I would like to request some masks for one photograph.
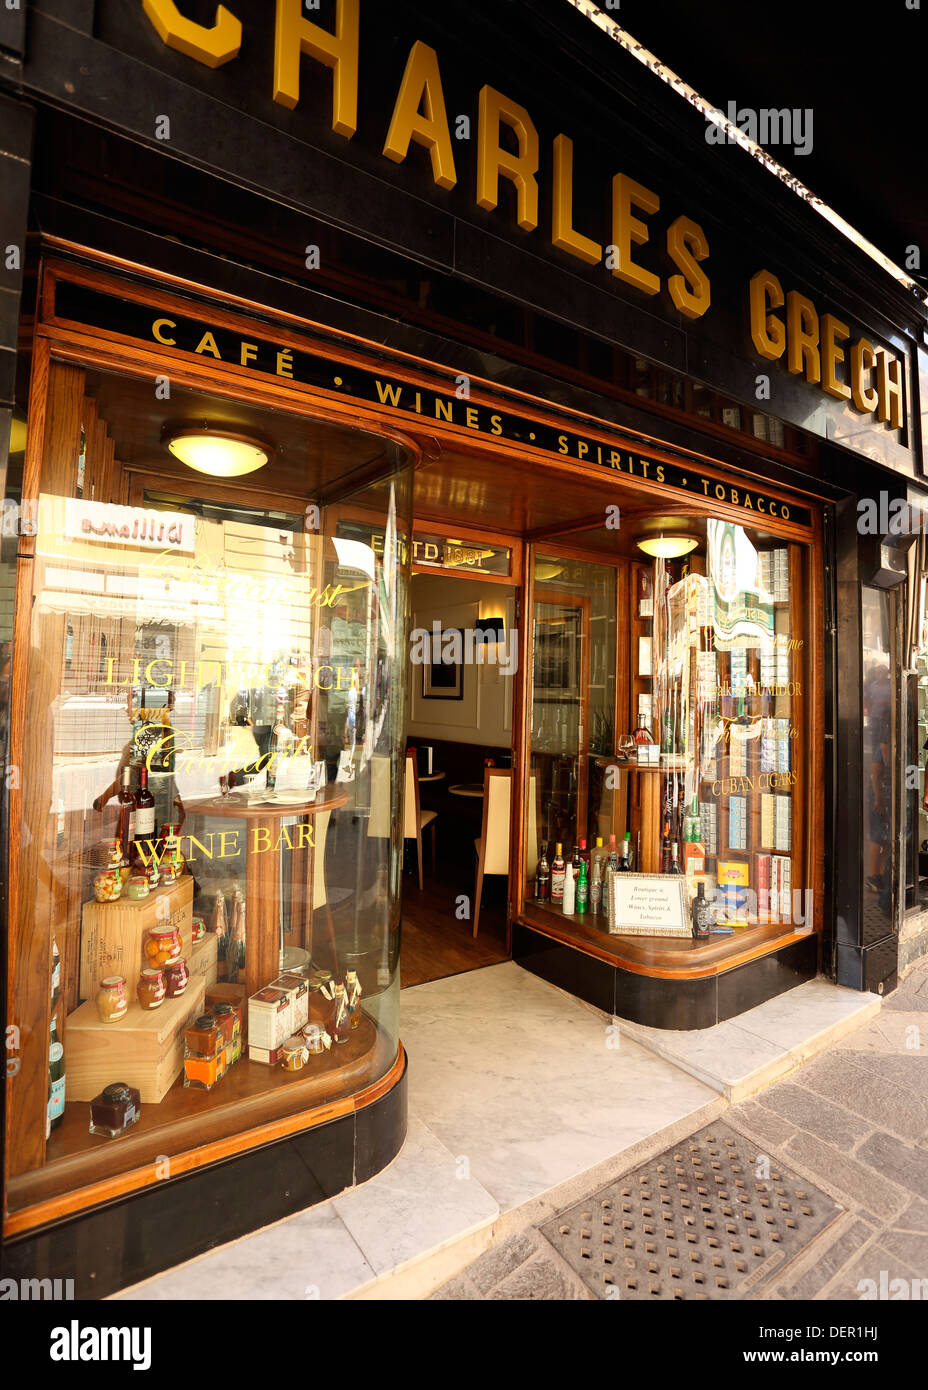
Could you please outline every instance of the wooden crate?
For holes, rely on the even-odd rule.
[[[91,1101],[111,1082],[124,1082],[139,1089],[142,1103],[159,1103],[182,1071],[185,1027],[203,1011],[206,984],[204,975],[192,976],[186,991],[178,999],[166,999],[158,1009],[145,1011],[133,1000],[125,1017],[117,1022],[105,1024],[100,1020],[94,1000],[89,1000],[67,1017],[65,1034],[66,1101]]]
[[[158,887],[144,899],[134,900],[123,897],[111,903],[86,902],[83,907],[81,933],[80,998],[93,1002],[102,978],[112,975],[123,976],[133,991],[143,962],[143,945],[148,929],[174,925],[179,931],[183,956],[190,958],[192,923],[193,880],[189,872],[174,883]]]
[[[203,977],[208,988],[214,985],[217,979],[218,945],[218,939],[214,933],[208,931],[201,940],[192,944],[186,957],[191,976],[197,975]]]

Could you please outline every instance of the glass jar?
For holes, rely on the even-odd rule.
[[[100,841],[103,861],[108,866],[115,866],[119,868],[121,880],[125,885],[131,873],[131,864],[129,858],[123,854],[121,842],[118,838],[110,838]]]
[[[222,1035],[212,1014],[203,1014],[184,1030],[185,1051],[190,1055],[203,1058],[215,1058],[222,1045]]]
[[[204,938],[207,930],[206,924],[203,918],[196,915],[192,917],[191,932],[191,941],[194,943],[198,942]]]
[[[195,1054],[185,1054],[184,1065],[184,1088],[211,1090],[221,1077],[219,1056],[206,1057]]]
[[[162,872],[169,868],[173,871],[173,877],[178,878],[186,871],[186,862],[182,853],[180,835],[180,822],[169,822],[162,825],[160,834],[161,840],[159,852],[161,856],[160,867]]]
[[[164,975],[160,968],[143,968],[140,974],[137,986],[137,995],[138,1001],[143,1010],[149,1011],[159,1007],[163,1004],[166,993]]]
[[[126,1015],[128,1008],[128,999],[125,978],[120,976],[111,976],[102,979],[96,998],[96,1006],[102,1022],[107,1023],[117,1021]]]
[[[112,1083],[90,1102],[90,1133],[107,1137],[117,1137],[140,1120],[140,1091],[124,1083]]]
[[[141,900],[148,896],[151,890],[147,875],[136,873],[130,876],[126,885],[125,892],[127,898],[131,900]]]
[[[181,944],[178,929],[174,927],[161,927],[150,929],[144,946],[145,956],[150,966],[155,968],[162,967],[170,961],[179,958],[181,954]]]
[[[111,857],[109,865],[95,874],[93,881],[94,896],[97,902],[104,903],[115,901],[121,896],[123,885],[123,879],[120,871],[121,853],[118,848]]]
[[[223,1045],[231,1044],[238,1030],[238,1021],[232,1005],[228,1003],[218,1003],[213,1006],[213,1016],[217,1025],[221,1030]]]
[[[281,1049],[281,1064],[284,1070],[292,1073],[302,1069],[309,1055],[303,1037],[299,1035],[293,1035],[284,1042]]]
[[[184,993],[189,982],[190,976],[186,960],[182,957],[177,957],[166,962],[163,968],[167,998],[176,998]]]
[[[303,1027],[302,1034],[307,1051],[310,1055],[320,1055],[331,1046],[332,1040],[329,1034],[320,1023],[310,1022]]]

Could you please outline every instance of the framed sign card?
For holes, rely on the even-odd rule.
[[[610,875],[607,915],[610,933],[649,936],[691,937],[692,931],[685,877],[681,875],[640,874],[618,872]]]

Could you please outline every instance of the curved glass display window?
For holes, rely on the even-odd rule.
[[[25,701],[13,712],[11,748],[22,778],[13,793],[11,978],[17,1066],[10,1083],[9,1206],[12,1211],[145,1165],[166,1164],[215,1141],[268,1126],[364,1091],[385,1077],[398,1053],[399,759],[403,744],[405,614],[411,516],[409,457],[392,441],[316,421],[179,390],[163,404],[147,382],[52,364],[33,562],[20,582],[14,667]],[[349,539],[338,528],[349,501],[357,518]],[[368,478],[363,492],[339,480]]]
[[[809,717],[805,701],[807,661],[805,600],[809,548],[717,518],[687,516],[677,555],[646,559],[628,538],[609,565],[549,553],[535,555],[530,759],[526,792],[526,905],[553,926],[602,947],[606,938],[654,938],[655,949],[688,949],[759,929],[771,936],[813,926],[813,907],[808,875]],[[695,916],[706,930],[694,940]]]

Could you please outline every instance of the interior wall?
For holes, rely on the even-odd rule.
[[[513,676],[504,675],[498,664],[465,665],[463,673],[463,697],[460,701],[423,698],[423,668],[415,665],[410,672],[410,697],[407,730],[409,741],[446,740],[509,748],[512,742]],[[414,574],[411,585],[412,629],[423,628],[431,632],[434,620],[444,628],[474,628],[482,617],[504,616],[506,634],[510,632],[514,620],[513,587],[455,577]]]

